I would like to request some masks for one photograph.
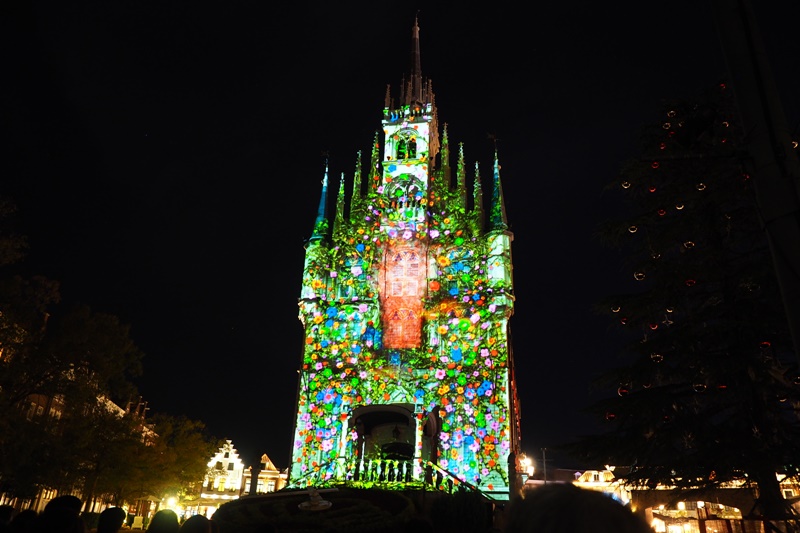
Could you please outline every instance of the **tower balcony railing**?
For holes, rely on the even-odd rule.
[[[461,479],[453,473],[432,462],[421,459],[388,459],[382,458],[366,459],[356,458],[349,460],[341,456],[338,460],[322,464],[315,470],[310,472],[290,485],[298,486],[333,487],[337,486],[372,487],[390,490],[406,490],[412,488],[422,490],[449,493],[456,491],[464,491],[480,493],[487,501],[494,501],[494,498],[473,484]]]

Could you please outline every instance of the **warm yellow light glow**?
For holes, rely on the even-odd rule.
[[[529,476],[533,476],[534,471],[534,467],[533,460],[527,456],[523,455],[520,461],[525,473]]]
[[[685,502],[678,502],[678,510],[682,511],[685,510]]]

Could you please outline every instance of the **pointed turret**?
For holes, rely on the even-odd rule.
[[[380,132],[375,133],[371,155],[370,166],[369,183],[368,188],[377,188],[380,183],[381,166],[380,153]]]
[[[495,149],[493,175],[493,182],[491,203],[489,213],[489,231],[504,231],[508,229],[506,213],[500,177],[500,168],[497,151]]]
[[[424,103],[423,96],[423,86],[421,66],[420,44],[418,18],[416,16],[412,32],[412,43],[410,67],[411,70],[408,85],[409,89],[406,94],[406,105],[416,102],[421,104]]]
[[[360,149],[357,154],[357,159],[354,173],[353,186],[350,204],[350,221],[354,220],[355,214],[359,209],[361,205],[362,195],[362,153]]]
[[[344,174],[342,172],[339,183],[339,187],[336,204],[336,211],[333,226],[334,235],[338,235],[343,232],[346,226],[344,217],[345,205],[345,185],[344,187],[345,179]]]
[[[447,129],[447,125],[445,123],[443,130],[443,134],[442,149],[440,155],[439,171],[440,179],[440,183],[436,184],[443,190],[449,190],[451,185],[452,173],[450,164],[449,145]]]
[[[456,183],[459,201],[459,206],[464,209],[466,209],[466,186],[465,165],[463,143],[459,143],[459,156],[457,166],[457,173]]]
[[[329,223],[328,219],[327,206],[328,184],[328,163],[326,161],[321,193],[317,216],[315,222],[314,227],[310,241],[319,241],[325,239],[328,235]]]
[[[473,207],[472,211],[475,215],[476,229],[478,233],[482,233],[484,226],[483,194],[479,168],[479,163],[475,162],[475,169],[473,189]]]

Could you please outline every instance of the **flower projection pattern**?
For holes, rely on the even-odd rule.
[[[363,193],[360,154],[354,175],[349,212],[345,217],[344,183],[340,181],[335,214],[329,225],[326,207],[328,178],[326,170],[318,216],[306,252],[298,314],[305,331],[289,486],[302,487],[366,480],[382,460],[404,463],[389,473],[382,469],[378,480],[399,485],[430,482],[432,470],[453,484],[463,483],[503,499],[509,496],[509,458],[518,452],[518,416],[509,329],[514,303],[510,246],[512,236],[506,223],[496,152],[487,222],[484,217],[482,186],[476,164],[472,207],[467,205],[464,153],[459,149],[457,168],[450,169],[447,128],[440,143],[432,91],[413,72],[404,105],[393,107],[387,93],[382,144],[376,135]],[[359,412],[387,417],[384,430],[365,426]],[[400,266],[400,253],[413,254],[413,266]],[[415,319],[388,327],[392,317],[411,317]],[[420,332],[403,330],[413,324]],[[367,437],[377,446],[365,446]]]

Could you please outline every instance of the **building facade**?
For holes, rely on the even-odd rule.
[[[231,440],[226,440],[208,463],[208,469],[199,493],[184,500],[176,511],[187,516],[198,514],[211,517],[221,505],[245,496],[264,494],[277,491],[285,486],[287,474],[278,470],[266,454],[261,455],[259,467],[245,465]],[[255,473],[256,485],[251,484]]]
[[[422,484],[445,488],[464,483],[497,499],[507,499],[517,468],[515,462],[519,445],[519,420],[510,331],[514,305],[511,248],[513,236],[507,224],[497,151],[492,162],[487,205],[477,162],[469,194],[463,145],[452,168],[447,126],[440,130],[431,82],[421,75],[419,27],[415,21],[412,33],[411,71],[395,99],[387,88],[381,131],[375,138],[366,172],[359,153],[348,202],[344,174],[334,187],[325,168],[317,217],[306,247],[299,315],[306,334],[298,385],[298,398],[289,486],[304,487],[340,482],[399,485]]]

